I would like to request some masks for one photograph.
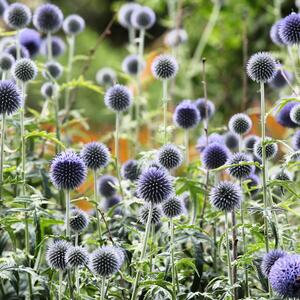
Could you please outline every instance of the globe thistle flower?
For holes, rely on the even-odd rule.
[[[170,144],[165,144],[158,152],[158,162],[164,167],[169,170],[177,168],[181,165],[183,160],[181,151],[179,150],[177,146]]]
[[[250,176],[245,178],[244,181],[247,182],[246,184],[251,196],[253,197],[259,190],[258,186],[259,186],[260,181],[258,176],[254,174],[250,174]]]
[[[47,3],[40,6],[36,9],[33,18],[33,23],[36,28],[41,32],[46,33],[54,33],[58,31],[61,27],[63,22],[63,14],[59,7],[55,5]]]
[[[285,127],[291,128],[295,128],[299,126],[297,123],[295,123],[291,120],[290,113],[293,107],[295,107],[299,102],[292,101],[290,102],[289,102],[280,110],[276,116],[276,121],[281,125]]]
[[[19,3],[13,3],[6,8],[4,12],[4,20],[8,27],[14,29],[18,30],[26,27],[31,21],[31,19],[32,15],[30,10],[26,5]]]
[[[132,94],[128,88],[122,85],[116,84],[115,85],[109,88],[106,92],[104,97],[105,105],[110,109],[115,112],[122,112],[128,110],[132,102]]]
[[[174,218],[180,216],[184,211],[184,206],[183,202],[181,198],[174,196],[176,197],[171,197],[171,198],[163,202],[162,206],[162,210],[165,216],[169,218]]]
[[[72,232],[76,233],[80,233],[82,232],[88,227],[89,223],[89,217],[86,212],[76,207],[77,208],[73,207],[70,213],[70,228]]]
[[[177,28],[168,32],[165,37],[164,42],[167,47],[174,48],[178,46],[187,42],[188,38],[187,32],[182,28]]]
[[[5,48],[4,52],[9,54],[13,56],[16,61],[17,57],[17,52],[16,45],[12,45],[10,46],[6,48]],[[20,58],[29,58],[30,56],[29,52],[26,47],[25,47],[21,45],[20,46]]]
[[[277,180],[286,181],[291,181],[292,179],[292,174],[286,170],[280,170],[279,172],[275,173],[274,177],[273,178]]]
[[[171,79],[175,77],[178,71],[178,65],[176,60],[173,56],[165,54],[164,54],[157,56],[154,60],[151,66],[151,70],[154,77],[159,80],[167,80]]]
[[[272,139],[267,137],[265,140],[265,142],[269,142],[269,143],[265,145],[265,151],[266,159],[271,160],[269,159],[273,159],[276,155],[278,151],[278,146],[276,143],[272,142],[270,142],[271,140]],[[262,159],[262,147],[261,142],[259,139],[254,145],[254,153],[258,158]]]
[[[110,153],[108,148],[104,144],[96,142],[92,142],[85,145],[81,152],[81,156],[84,161],[86,165],[89,169],[96,170],[101,168],[105,168],[108,164],[110,160]]]
[[[115,195],[116,194],[116,190],[117,180],[116,178],[110,175],[104,175],[100,177],[98,181],[98,189],[101,195],[105,197],[109,198]]]
[[[79,246],[74,246],[76,247],[71,246],[66,252],[65,258],[66,260],[67,266],[75,268],[77,268],[81,266],[85,266],[88,265],[89,261],[89,254],[85,247]]]
[[[238,166],[232,166],[228,168],[228,173],[232,176],[236,178],[241,179],[249,176],[253,170],[253,167],[250,165],[240,165],[241,162],[242,163],[246,163],[251,161],[248,155],[244,153],[240,152],[234,154],[228,159],[227,164],[230,165],[234,165],[239,164]]]
[[[74,14],[67,16],[63,22],[63,29],[66,35],[77,35],[83,31],[85,27],[85,23],[84,19],[81,16]]]
[[[231,151],[235,151],[238,148],[239,144],[239,136],[237,134],[230,131],[226,133],[225,133],[223,137],[224,137],[224,143]]]
[[[0,17],[2,17],[4,13],[4,12],[8,6],[8,4],[6,0],[0,0]]]
[[[64,270],[67,268],[66,255],[66,254],[68,250],[71,246],[71,244],[64,240],[56,240],[49,245],[47,250],[46,253],[46,260],[49,267],[59,270]]]
[[[254,135],[250,135],[246,137],[245,137],[243,141],[243,143],[245,150],[246,151],[250,153],[253,153],[254,144],[261,139],[258,136]]]
[[[280,89],[285,87],[286,85],[287,87],[288,82],[292,82],[293,80],[293,73],[290,72],[286,70],[284,70],[280,67],[278,67],[278,68],[275,72],[275,74],[273,78],[269,83],[270,86],[275,89]]]
[[[10,115],[14,113],[20,108],[21,104],[21,96],[18,90],[16,85],[13,81],[9,80],[4,80],[0,81],[0,114],[3,115],[3,114]]]
[[[19,38],[20,44],[26,48],[28,50],[30,57],[34,57],[35,56],[39,53],[42,41],[40,34],[35,30],[27,28],[20,32]]]
[[[164,171],[161,169],[152,167],[144,171],[143,171],[139,178],[137,186],[137,193],[143,200],[147,202],[151,202],[154,204],[159,204],[168,199],[173,193],[173,184],[170,176]]]
[[[270,31],[270,37],[273,43],[279,46],[285,45],[281,38],[279,34],[279,29],[281,22],[282,24],[282,19],[273,24]]]
[[[211,204],[216,208],[223,211],[231,211],[235,209],[240,207],[240,204],[242,200],[242,192],[239,186],[238,185],[228,181],[223,181],[213,188],[212,189],[209,196]]]
[[[62,76],[63,72],[63,68],[61,64],[55,61],[50,61],[45,64],[44,69],[42,73],[43,77],[48,80],[54,79],[57,80]]]
[[[208,118],[208,119],[212,118],[215,112],[215,106],[213,102],[209,100],[206,101],[204,98],[200,98],[196,100],[195,104],[199,111],[201,120],[207,119],[206,118],[206,113]]]
[[[117,205],[121,202],[121,197],[117,195],[114,195],[114,196],[107,198],[103,199],[102,207],[105,212],[109,211],[111,208]],[[121,214],[121,210],[118,206],[114,211],[115,214]]]
[[[121,26],[128,29],[132,27],[131,18],[131,16],[134,10],[141,7],[140,6],[140,5],[136,3],[127,3],[123,5],[122,5],[118,13],[118,20]]]
[[[300,286],[299,282],[300,270],[300,255],[285,255],[276,260],[269,273],[269,281],[272,288],[278,295],[284,298],[300,298]]]
[[[156,225],[160,223],[162,215],[163,215],[161,207],[158,205],[156,206],[154,206],[152,212],[151,223],[152,225]],[[146,225],[147,223],[149,214],[150,206],[148,203],[145,203],[141,208],[139,212],[139,219],[142,224]]]
[[[2,53],[0,56],[0,69],[5,72],[11,70],[12,67],[15,62],[15,60],[13,56],[7,53]]]
[[[51,82],[46,82],[42,85],[41,89],[41,93],[44,98],[47,99],[56,97],[58,93],[58,86]]]
[[[157,160],[152,160],[154,161],[147,161],[143,166],[143,170],[148,170],[146,169],[153,168],[158,169],[169,174],[168,170],[160,164]]]
[[[293,149],[297,151],[300,150],[300,130],[299,130],[295,132],[292,138],[292,143]]]
[[[135,29],[144,30],[151,28],[154,24],[156,20],[156,16],[154,12],[151,8],[144,6],[140,6],[133,10],[133,11],[130,18],[130,22]]]
[[[273,249],[275,250],[271,250],[263,256],[262,262],[261,265],[261,270],[263,274],[266,278],[268,277],[272,267],[278,259],[286,255],[287,255],[287,253],[283,251],[278,249]]]
[[[65,43],[60,37],[56,36],[52,36],[51,39],[51,44],[52,56],[54,57],[58,57],[64,54],[66,46],[65,47]],[[47,39],[43,39],[42,42],[40,50],[40,52],[43,56],[47,56],[48,54]]]
[[[145,66],[145,62],[140,59],[138,55],[134,54],[128,56],[123,60],[122,65],[122,71],[130,75],[135,76],[142,72]]]
[[[250,78],[254,81],[261,83],[265,83],[270,81],[271,80],[272,80],[275,75],[276,65],[276,63],[274,59],[269,52],[259,52],[251,56],[247,64],[247,73]]]
[[[213,133],[208,136],[208,141],[207,143],[207,139],[206,135],[202,135],[197,141],[196,149],[197,149],[200,154],[203,150],[204,150],[207,145],[206,144],[216,143],[220,144],[224,144],[224,140],[223,136],[217,133]]]
[[[293,107],[290,112],[290,117],[291,121],[297,124],[298,125],[300,125],[300,104],[298,103],[297,105],[293,106]]]
[[[74,152],[70,150],[67,150],[56,155],[52,161],[50,168],[50,178],[53,184],[59,189],[70,190],[78,188],[82,184],[86,178],[87,170],[83,160]]]
[[[137,180],[138,179],[141,172],[141,169],[137,161],[135,160],[129,160],[125,162],[122,167],[121,172],[122,177],[133,182]]]
[[[248,115],[241,113],[240,113],[233,115],[230,119],[228,125],[230,131],[236,134],[241,135],[247,134],[250,131],[252,127],[252,121]]]
[[[224,165],[228,159],[230,154],[228,148],[225,146],[220,144],[214,143],[212,143],[207,146],[202,153],[202,158],[201,156],[202,163],[206,169],[214,169],[220,167]]]
[[[281,22],[279,28],[279,36],[284,44],[287,45],[292,45],[299,44],[300,40],[300,15],[296,13],[291,13],[291,14],[284,18]]]
[[[105,68],[100,69],[96,74],[96,81],[99,85],[104,86],[111,86],[115,84],[117,77],[116,73],[113,69],[105,67]]]
[[[22,59],[16,61],[16,62],[13,67],[13,74],[16,80],[20,80],[22,82],[26,82],[34,80],[36,78],[38,70],[36,64],[30,59],[26,58],[22,58]]]
[[[178,104],[173,115],[173,120],[176,125],[184,129],[190,129],[196,127],[200,121],[200,114],[196,106],[189,100],[183,100],[182,102]]]

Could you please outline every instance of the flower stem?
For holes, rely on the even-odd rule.
[[[20,30],[17,30],[16,33],[16,57],[18,61],[21,57],[21,53],[20,38]]]
[[[228,273],[229,283],[231,287],[233,284],[232,273],[231,256],[230,251],[229,234],[228,214],[226,211],[225,213],[225,226],[226,244],[227,261],[228,269]]]
[[[56,137],[58,141],[61,141],[60,131],[60,127],[59,112],[59,104],[58,97],[59,96],[55,95],[53,101],[54,99],[55,115],[56,131]],[[60,145],[57,144],[56,147],[56,153],[58,153],[61,151],[60,147],[61,149]]]
[[[104,276],[103,278],[102,276],[101,285],[101,300],[105,300],[105,281],[106,281]]]
[[[66,236],[69,240],[71,238],[70,229],[70,190],[66,190],[65,193],[66,210]]]
[[[79,276],[79,272],[78,268],[75,268],[75,282],[77,296],[79,297],[80,300],[80,287]]]
[[[72,78],[72,67],[75,50],[75,37],[76,36],[72,35],[67,38],[67,40],[69,45],[68,60],[67,70],[66,74],[66,78],[67,84]],[[71,88],[67,87],[65,93],[65,109],[67,112],[70,108],[70,89]]]
[[[61,271],[59,271],[59,286],[58,299],[61,300],[62,298],[62,291],[63,285],[62,287],[63,283],[63,272]]]
[[[3,114],[2,115],[2,120],[1,137],[1,156],[0,173],[0,178],[1,182],[0,187],[0,202],[2,205],[3,201],[2,203],[3,184],[3,173],[4,155],[4,149],[5,131],[6,117],[5,113]]]
[[[120,123],[120,112],[117,112],[116,115],[116,120],[115,137],[115,149],[116,165],[116,169],[119,186],[120,192],[123,199],[124,199],[124,196],[122,187],[121,182],[120,167],[119,150],[119,141]]]
[[[232,258],[233,256],[233,262],[236,262],[237,258],[237,245],[238,241],[237,239],[236,224],[236,215],[234,209],[231,213],[232,217],[232,245],[233,253]],[[232,274],[233,284],[236,284],[237,282],[237,266],[234,264],[232,268]],[[235,300],[238,299],[237,290],[237,288],[234,288],[233,293],[233,297]]]
[[[163,83],[163,95],[162,99],[163,105],[163,113],[164,131],[164,144],[168,143],[167,142],[167,117],[168,99],[168,93],[167,91],[168,87],[167,80],[163,80],[162,85]]]
[[[186,162],[186,166],[188,167],[190,162],[189,157],[189,131],[187,128],[185,131],[185,148]]]
[[[101,232],[101,228],[100,219],[98,208],[98,201],[97,184],[97,175],[96,170],[93,171],[94,183],[94,200],[96,204],[96,214],[97,222],[98,236],[100,242],[102,234]]]
[[[52,48],[52,35],[51,33],[47,33],[47,57],[48,61],[51,61],[53,59]]]
[[[174,225],[172,217],[170,220],[170,241],[171,255],[171,259],[172,277],[172,289],[174,294],[175,300],[176,298],[176,278],[175,264],[174,253]]]

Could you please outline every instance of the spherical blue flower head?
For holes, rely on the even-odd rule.
[[[276,68],[276,64],[275,60],[270,53],[266,52],[259,52],[251,56],[247,64],[247,73],[250,78],[254,81],[261,83],[265,83],[270,81],[271,80],[272,80],[275,75]]]
[[[68,35],[77,35],[83,31],[85,27],[85,23],[84,19],[81,16],[74,14],[67,16],[63,22],[63,28],[64,32]]]
[[[70,228],[72,232],[76,233],[80,233],[87,229],[87,228],[89,224],[89,218],[88,214],[84,211],[78,208],[72,208],[71,212],[70,213]]]
[[[135,29],[144,30],[151,28],[154,24],[156,20],[156,16],[154,12],[151,8],[144,6],[143,7],[139,7],[133,10],[132,14],[131,15],[130,22]]]
[[[300,285],[299,281],[300,273],[300,255],[285,255],[278,259],[271,268],[269,275],[269,281],[272,288],[279,296],[286,298],[300,298]]]
[[[96,142],[92,142],[85,145],[81,152],[81,156],[84,161],[86,165],[89,169],[96,170],[101,168],[105,168],[108,164],[110,160],[110,153],[108,148],[104,144]]]
[[[61,64],[55,61],[49,61],[44,65],[44,69],[42,73],[43,77],[48,80],[52,80],[53,79],[57,80],[58,79],[62,76],[63,72],[63,68]]]
[[[6,0],[0,0],[0,17],[2,17],[6,8],[8,7],[8,4]]]
[[[22,82],[26,82],[34,80],[36,78],[38,71],[36,64],[30,59],[26,58],[22,58],[22,59],[16,61],[16,63],[14,64],[12,72],[16,80],[20,80]]]
[[[52,82],[46,82],[42,85],[41,90],[41,95],[46,99],[52,98],[57,96],[58,92],[58,87]]]
[[[4,20],[5,22],[10,28],[18,30],[26,27],[31,21],[31,19],[32,15],[30,10],[26,5],[19,3],[13,3],[6,8],[4,12]]]
[[[279,172],[275,173],[274,178],[274,179],[284,181],[291,181],[293,176],[292,175],[291,173],[286,170],[280,170]]]
[[[72,245],[66,241],[64,240],[56,240],[49,245],[46,254],[46,260],[48,265],[52,268],[58,270],[64,270],[67,268],[66,255],[66,254],[68,250]]]
[[[181,28],[177,28],[179,29],[174,29],[168,32],[165,37],[164,42],[167,47],[174,48],[178,46],[187,42],[188,38],[187,32],[183,29]]]
[[[172,180],[170,176],[163,170],[158,168],[152,167],[144,171],[143,171],[139,178],[137,186],[137,193],[143,200],[147,202],[151,202],[154,204],[159,204],[166,200],[170,198],[174,191]]]
[[[139,58],[139,56],[135,54],[133,54],[128,56],[123,60],[122,65],[122,71],[130,75],[135,76],[142,72],[145,66],[145,62]]]
[[[259,190],[258,186],[259,186],[260,181],[258,176],[254,174],[249,174],[251,175],[243,180],[246,181],[247,187],[252,197],[256,195]]]
[[[230,155],[229,151],[227,147],[221,144],[213,143],[211,143],[206,147],[202,153],[202,158],[201,156],[202,163],[206,169],[214,169],[220,167],[224,165],[228,159]]]
[[[3,114],[10,115],[14,113],[20,108],[21,104],[21,96],[19,90],[18,90],[16,85],[13,81],[9,80],[3,80],[1,81],[0,82],[0,112],[1,116]]]
[[[158,152],[158,162],[164,167],[169,170],[177,168],[182,164],[183,159],[181,151],[179,150],[177,146],[170,144],[165,144]]]
[[[199,111],[195,105],[189,100],[184,100],[179,104],[178,104],[174,112],[173,117],[173,121],[177,126],[182,128],[185,129],[190,129],[195,127],[199,124],[200,120],[200,115]]]
[[[114,177],[110,175],[104,175],[100,177],[98,181],[98,189],[101,195],[105,197],[109,198],[115,195],[116,193],[116,189],[117,179]]]
[[[239,145],[239,136],[237,134],[230,131],[226,133],[225,133],[223,137],[224,139],[224,143],[229,149],[233,151],[237,149]]]
[[[212,118],[215,112],[215,106],[213,102],[209,100],[205,101],[205,99],[204,98],[200,98],[196,100],[195,104],[199,111],[201,120],[207,119],[206,118],[206,114],[208,118],[208,119]]]
[[[299,44],[300,40],[300,15],[298,14],[293,12],[282,20],[279,27],[279,35],[282,41],[285,45],[292,45]]]
[[[242,200],[242,192],[239,186],[239,185],[233,183],[228,181],[223,181],[213,188],[212,189],[209,196],[211,204],[216,208],[223,211],[232,211],[235,209],[240,207],[240,204]]]
[[[300,150],[300,130],[299,130],[295,132],[292,138],[292,143],[293,149],[297,151]]]
[[[164,54],[157,56],[154,60],[151,66],[151,70],[154,77],[159,80],[167,80],[171,79],[175,77],[178,71],[178,64],[176,60],[173,56],[165,54]]]
[[[131,18],[131,16],[134,10],[141,7],[139,4],[135,3],[127,3],[123,5],[122,5],[118,13],[118,20],[121,26],[122,26],[127,29],[132,27]]]
[[[299,125],[300,125],[300,103],[299,103],[293,107],[290,112],[290,117],[292,121],[293,122]]]
[[[268,277],[272,267],[278,259],[286,255],[287,255],[287,253],[283,251],[278,249],[273,249],[275,250],[271,250],[263,256],[262,262],[261,265],[261,270],[264,275],[266,278]]]
[[[121,172],[122,177],[133,182],[137,180],[139,178],[141,171],[141,169],[137,161],[135,160],[129,160],[125,162],[122,167]]]
[[[40,6],[36,9],[33,18],[33,23],[36,28],[41,32],[46,33],[54,33],[58,31],[61,27],[63,22],[63,14],[59,7],[55,5],[47,3]]]
[[[70,150],[57,154],[52,161],[50,169],[50,177],[52,182],[58,189],[67,190],[72,190],[77,188],[83,183],[86,178],[87,173],[87,169],[83,161],[78,154]]]
[[[89,254],[85,247],[79,246],[72,247],[74,246],[72,246],[67,250],[66,255],[66,262],[69,267],[77,268],[79,267],[88,265],[89,261]]]
[[[65,43],[60,37],[56,36],[52,36],[51,41],[52,56],[54,57],[58,57],[64,54],[65,50]],[[42,55],[47,56],[48,54],[47,39],[43,39],[42,42],[40,50],[40,52]]]
[[[12,45],[10,46],[6,48],[5,48],[4,52],[9,54],[13,56],[16,61],[17,55],[17,50],[15,45]],[[21,45],[20,50],[20,57],[23,58],[29,58],[30,56],[30,54],[26,47],[25,47]]]
[[[117,195],[114,195],[114,196],[107,198],[104,199],[102,204],[104,211],[108,211],[113,207],[117,205],[121,202],[121,197]],[[121,209],[118,207],[113,211],[117,214],[121,214]]]
[[[234,154],[228,159],[227,164],[230,165],[236,165],[238,166],[232,166],[228,168],[228,173],[232,176],[239,179],[245,178],[249,176],[251,174],[253,170],[253,166],[249,165],[238,165],[237,164],[250,162],[251,161],[250,157],[246,154],[242,152],[239,152]]]
[[[2,53],[0,56],[0,69],[3,71],[9,71],[12,67],[15,62],[15,61],[14,57],[10,54],[6,53]]]
[[[162,206],[162,210],[165,216],[169,218],[174,218],[179,216],[183,214],[184,210],[184,204],[181,198],[174,196],[176,197],[171,197],[171,198],[163,202]]]
[[[295,123],[291,120],[290,113],[293,107],[300,103],[299,102],[295,102],[293,100],[292,102],[288,102],[278,113],[276,116],[276,121],[281,125],[285,127],[291,128],[295,128],[299,126],[297,123]]]
[[[206,145],[206,144],[216,143],[220,144],[224,144],[224,140],[223,136],[217,133],[213,133],[209,135],[208,139],[208,143],[207,143],[207,139],[205,135],[200,136],[200,137],[197,142],[196,148],[199,153],[200,153],[205,149]]]
[[[275,72],[274,78],[269,82],[269,84],[272,88],[276,89],[280,89],[285,87],[288,83],[293,81],[293,74],[287,70],[277,69]],[[287,81],[288,79],[288,82]]]
[[[117,79],[117,77],[116,73],[113,69],[106,67],[97,71],[96,76],[96,81],[99,85],[104,86],[113,86],[115,83]]]
[[[39,53],[42,41],[40,34],[35,30],[26,28],[20,32],[20,37],[19,35],[20,40],[20,44],[22,45],[29,51],[30,57],[34,57],[35,56]]]
[[[157,205],[153,207],[153,208],[151,220],[151,224],[154,225],[161,223],[161,218],[163,215],[160,205]],[[139,219],[142,224],[147,224],[147,222],[149,214],[150,207],[148,203],[145,203],[141,208],[139,212]]]
[[[281,38],[279,34],[279,28],[282,21],[282,19],[273,24],[270,31],[270,37],[273,43],[279,46],[285,45]]]
[[[116,84],[108,89],[105,94],[104,101],[106,106],[110,109],[115,112],[122,112],[128,110],[132,102],[132,94],[130,90],[126,87],[122,85]]]
[[[231,132],[236,133],[234,134],[242,135],[246,134],[251,130],[252,126],[252,121],[248,115],[241,113],[239,113],[232,116],[229,121],[228,126]]]
[[[245,150],[246,151],[250,153],[253,153],[253,148],[255,143],[261,139],[258,136],[254,135],[250,135],[246,137],[245,137],[243,141],[243,143]]]
[[[278,151],[278,146],[276,143],[272,142],[270,142],[271,140],[268,136],[265,140],[265,142],[269,142],[269,143],[265,145],[265,151],[266,159],[269,159],[267,160],[273,159],[276,155]],[[254,153],[258,158],[262,159],[262,147],[261,142],[259,139],[254,145]]]

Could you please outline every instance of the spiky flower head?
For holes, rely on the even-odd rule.
[[[21,105],[21,96],[18,89],[16,85],[13,81],[9,80],[4,80],[0,81],[0,114],[3,114],[10,115],[17,111]]]
[[[180,127],[184,129],[190,129],[195,127],[199,124],[200,120],[200,115],[199,111],[195,105],[190,101],[192,100],[183,100],[182,102],[178,104],[174,112],[173,117],[173,122],[179,127]]]
[[[65,43],[60,37],[56,36],[52,36],[51,40],[51,44],[52,56],[54,57],[58,57],[64,54],[66,46],[65,47]],[[49,55],[48,54],[47,39],[43,39],[42,42],[40,50],[40,53],[45,56]]]
[[[271,142],[271,138],[267,137],[264,141],[268,144],[265,145],[265,151],[266,159],[271,160],[269,159],[273,159],[276,155],[278,151],[278,146],[275,142]],[[254,144],[254,153],[258,158],[262,159],[262,148],[261,139]]]
[[[61,64],[55,61],[50,61],[45,64],[44,69],[42,73],[43,77],[48,80],[54,79],[57,80],[62,76],[63,72],[63,68]]]
[[[114,196],[116,193],[116,189],[117,179],[114,177],[110,175],[104,175],[100,177],[98,181],[98,189],[101,195],[108,198]]]
[[[139,56],[135,54],[130,55],[126,56],[122,63],[122,71],[130,75],[135,76],[142,72],[145,66],[145,62],[139,58]]]
[[[271,250],[263,256],[263,257],[261,265],[261,270],[264,276],[267,277],[268,277],[272,267],[278,259],[286,255],[287,255],[287,253],[283,251],[278,249],[273,249],[275,250]]]
[[[53,98],[57,96],[58,94],[58,89],[57,85],[51,82],[46,82],[42,85],[41,89],[41,93],[44,98],[47,99]]]
[[[12,45],[10,46],[5,48],[4,52],[9,54],[13,56],[16,61],[17,57],[17,52],[16,45]],[[30,56],[29,52],[26,47],[25,48],[22,44],[20,47],[20,58],[29,58]]]
[[[182,154],[179,148],[176,146],[172,144],[167,144],[165,145],[159,149],[158,154],[158,162],[164,167],[169,170],[177,168],[182,164],[183,159]]]
[[[251,130],[252,126],[252,121],[248,115],[241,113],[239,113],[232,116],[229,121],[228,126],[231,132],[236,133],[234,134],[242,135],[246,134]]]
[[[151,223],[152,225],[156,225],[160,223],[161,222],[161,218],[163,214],[160,205],[157,205],[153,207],[151,219]],[[149,214],[150,206],[148,203],[145,203],[141,208],[139,212],[139,219],[141,223],[145,225],[147,222]]]
[[[111,110],[115,112],[122,112],[128,110],[128,109],[131,105],[132,101],[132,94],[130,90],[125,86],[119,84],[115,84],[115,85],[109,88],[106,92],[104,98],[105,105]]]
[[[34,80],[36,78],[38,70],[36,64],[30,59],[26,58],[22,58],[22,59],[16,61],[16,62],[13,67],[13,74],[16,80],[20,80],[22,82],[26,82]]]
[[[121,197],[117,195],[115,195],[113,196],[108,198],[104,198],[102,205],[104,211],[106,212],[110,210],[113,207],[117,205],[121,202]],[[121,214],[121,210],[120,207],[116,207],[114,210],[114,213],[119,215]]]
[[[83,148],[81,152],[81,156],[85,163],[88,168],[94,170],[105,168],[108,164],[110,160],[110,153],[108,148],[104,144],[96,142],[92,142],[87,144],[83,147]]]
[[[151,8],[144,6],[140,6],[133,10],[133,11],[130,18],[130,22],[135,29],[141,30],[145,30],[151,28],[154,24],[156,20],[156,16],[154,12]]]
[[[269,83],[270,86],[275,89],[280,89],[286,87],[289,81],[291,83],[293,80],[293,73],[290,72],[286,70],[284,70],[280,67],[278,67],[278,68],[275,72],[275,74],[273,78]]]
[[[12,68],[15,61],[14,57],[10,54],[6,53],[2,53],[0,56],[0,69],[5,72],[5,71],[9,71]]]
[[[143,199],[147,202],[151,202],[154,204],[159,204],[168,199],[173,193],[173,185],[171,177],[163,169],[151,167],[143,171],[139,178],[137,186],[137,194]]]
[[[207,145],[213,143],[224,144],[224,140],[223,136],[217,133],[213,133],[208,136],[208,142],[206,135],[201,135],[197,141],[196,149],[201,153],[205,148]]]
[[[255,143],[261,139],[257,136],[255,135],[248,135],[248,136],[244,138],[243,143],[245,150],[246,151],[250,153],[253,153],[253,148]]]
[[[294,106],[295,107],[300,102],[292,101],[284,105],[281,110],[280,110],[276,116],[276,121],[281,125],[288,128],[295,128],[299,126],[300,125],[296,123],[291,120],[290,113]]]
[[[223,211],[231,211],[235,209],[240,207],[240,204],[242,200],[242,192],[240,188],[237,184],[227,181],[221,181],[218,185],[211,189],[210,196],[209,196],[211,204],[216,208]]]
[[[224,143],[231,151],[235,151],[238,148],[239,144],[239,135],[230,131],[229,131],[225,133],[223,137],[224,137]]]
[[[122,166],[121,173],[122,177],[133,182],[137,180],[138,179],[141,172],[141,169],[137,161],[135,160],[127,160]]]
[[[21,31],[19,36],[20,44],[26,48],[29,51],[30,57],[34,57],[35,56],[39,53],[41,45],[42,40],[39,32],[33,29],[25,28],[27,29],[25,29]]]
[[[276,174],[275,172],[274,179],[284,181],[291,181],[292,179],[292,174],[288,171],[283,169],[278,172]]]
[[[273,290],[280,296],[284,298],[300,298],[300,285],[299,281],[300,273],[300,255],[285,255],[277,259],[273,266],[272,266],[268,276],[270,284]]]
[[[54,33],[58,31],[61,27],[63,22],[63,14],[59,7],[55,5],[47,3],[40,6],[35,10],[33,18],[33,23],[36,28],[41,32],[46,33]]]
[[[167,47],[174,48],[178,46],[187,42],[188,38],[187,32],[182,28],[174,29],[173,29],[167,33],[165,37],[164,42]]]
[[[4,13],[4,12],[8,6],[8,4],[6,0],[0,0],[0,17],[2,17]]]
[[[122,27],[127,28],[127,29],[132,27],[131,18],[131,16],[134,10],[140,7],[140,5],[136,3],[124,3],[126,4],[122,5],[118,13],[118,20]]]
[[[96,76],[96,81],[99,85],[104,86],[112,86],[115,84],[117,77],[116,73],[113,69],[106,67],[97,71]]]
[[[270,81],[275,76],[276,64],[275,60],[270,53],[266,52],[259,52],[251,56],[247,64],[247,73],[250,78],[254,81],[258,82],[259,83],[265,83]]]
[[[199,111],[201,120],[205,120],[207,115],[208,119],[212,118],[215,112],[215,107],[214,103],[210,100],[205,100],[204,98],[200,98],[195,101],[195,104]]]
[[[293,107],[290,112],[290,117],[292,121],[293,122],[299,125],[300,125],[300,103],[299,103]]]
[[[81,159],[79,155],[71,150],[67,150],[56,155],[52,161],[50,168],[50,177],[52,182],[58,189],[63,190],[72,190],[77,188],[83,183],[86,178],[87,173],[87,169],[85,165],[83,160]]]
[[[70,216],[70,227],[72,232],[76,233],[80,233],[84,231],[88,227],[89,223],[89,217],[86,212],[76,207],[75,207],[71,209]]]
[[[228,159],[227,164],[230,165],[235,165],[237,166],[232,166],[228,168],[228,171],[230,175],[236,178],[241,179],[249,176],[253,170],[253,166],[249,165],[243,165],[243,163],[248,163],[251,161],[250,157],[246,154],[242,152],[239,152],[234,154]]]
[[[56,240],[49,244],[47,251],[46,252],[46,260],[49,266],[50,267],[57,270],[64,270],[67,268],[66,255],[66,254],[68,250],[71,246],[71,244],[64,240]]]
[[[282,24],[282,19],[273,24],[270,30],[270,37],[273,43],[279,46],[285,45],[281,38],[279,34],[279,29],[281,22]]]
[[[88,265],[89,261],[89,254],[85,247],[79,246],[74,246],[76,247],[71,246],[67,251],[65,256],[66,260],[67,266],[75,268],[77,268],[81,266],[85,266]]]
[[[176,196],[174,196],[167,200],[162,203],[162,209],[165,216],[169,218],[174,218],[179,216],[184,213],[184,204],[182,199]]]
[[[175,77],[178,71],[178,64],[176,60],[173,56],[165,54],[164,54],[157,56],[154,60],[151,66],[151,70],[154,77],[159,80],[167,80],[171,79]]]
[[[284,44],[287,45],[292,45],[299,44],[300,40],[300,15],[297,13],[294,13],[294,12],[284,18],[280,23],[279,30],[279,36]]]
[[[299,130],[295,132],[292,138],[292,143],[293,149],[297,151],[300,150],[300,130]]]
[[[220,167],[225,164],[228,159],[230,155],[229,151],[227,147],[221,144],[215,143],[211,143],[206,147],[202,153],[202,157],[201,158],[203,164],[206,169],[214,169]]]
[[[247,183],[247,187],[252,197],[253,196],[259,191],[258,185],[259,187],[260,180],[259,182],[259,177],[255,174],[249,174],[251,175],[243,180]]]
[[[4,12],[4,20],[5,22],[10,28],[19,30],[25,28],[31,21],[32,15],[30,9],[25,5],[21,3],[13,3],[6,8]]]
[[[80,16],[76,14],[72,14],[72,15],[67,16],[63,22],[63,28],[64,32],[68,35],[77,35],[83,31],[85,27],[85,23],[84,19]]]

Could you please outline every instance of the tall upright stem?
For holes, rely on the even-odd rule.
[[[20,38],[20,30],[17,30],[16,33],[16,58],[18,61],[21,57],[21,53]]]
[[[170,240],[171,256],[171,260],[172,278],[172,289],[174,294],[175,300],[176,298],[176,275],[175,266],[174,249],[174,227],[173,218],[171,218],[170,221]]]
[[[68,59],[68,63],[66,77],[67,82],[69,82],[72,78],[72,67],[75,49],[75,36],[73,35],[69,36],[67,38],[69,46]],[[70,107],[70,89],[71,88],[67,87],[65,93],[65,107],[66,111],[68,111]]]
[[[105,284],[106,280],[104,276],[103,276],[101,280],[101,300],[105,300]]]
[[[4,112],[2,115],[2,120],[1,137],[1,155],[0,172],[0,181],[1,179],[0,188],[0,202],[2,205],[3,201],[2,199],[3,187],[3,174],[4,156],[4,148],[5,132],[6,116]]]
[[[230,250],[229,233],[228,212],[225,212],[225,226],[226,244],[227,261],[228,269],[228,273],[229,283],[231,287],[233,285],[232,270],[231,257]]]
[[[59,112],[59,104],[58,95],[54,95],[54,99],[55,115],[56,131],[56,137],[58,141],[61,141],[60,131],[60,127]],[[61,149],[60,145],[57,144],[56,147],[56,153],[60,152]]]
[[[51,61],[53,59],[52,46],[52,35],[51,33],[47,33],[47,57],[48,61]]]
[[[120,192],[123,199],[124,197],[123,191],[122,187],[121,182],[120,165],[119,150],[119,142],[120,124],[120,112],[116,112],[116,116],[115,141],[115,149],[116,165],[116,169],[119,186]]]
[[[58,299],[61,300],[62,298],[63,282],[63,271],[59,271],[59,284]]]
[[[233,261],[234,263],[237,259],[237,247],[238,239],[237,241],[236,223],[236,215],[234,209],[231,213],[232,217],[232,245],[233,253],[232,258],[233,256]],[[233,284],[236,284],[237,280],[237,267],[235,263],[232,268],[232,276]],[[234,297],[233,297],[235,300],[238,299],[237,290],[237,288],[234,288],[233,293]]]
[[[168,88],[167,82],[168,84],[167,80],[163,80],[163,99],[162,97],[163,105],[163,113],[164,131],[164,144],[168,143],[167,142],[167,113],[168,99],[167,87]]]
[[[189,155],[189,129],[186,129],[184,133],[185,135],[185,150],[186,162],[186,166],[188,167],[190,162]]]
[[[70,190],[66,190],[65,193],[66,210],[66,236],[69,240],[71,236],[70,227]]]
[[[101,229],[100,218],[98,208],[98,199],[97,182],[97,174],[96,170],[93,171],[94,183],[94,199],[96,207],[96,212],[97,224],[98,234],[99,242],[101,239]]]

